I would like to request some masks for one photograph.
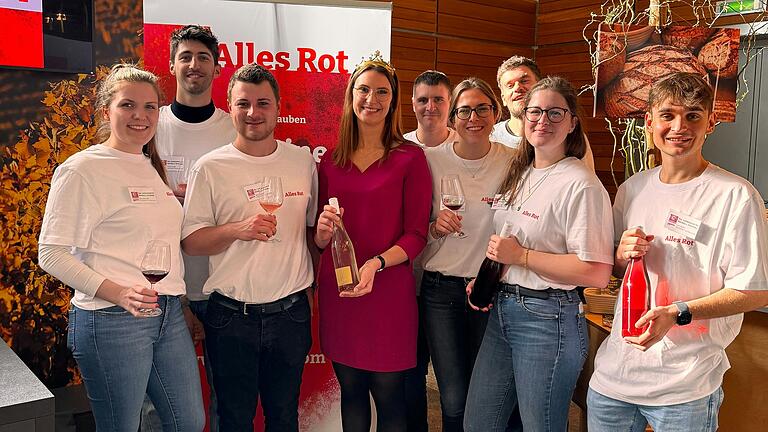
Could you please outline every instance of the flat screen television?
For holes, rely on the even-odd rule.
[[[93,0],[0,0],[0,67],[30,69],[64,72],[78,72],[86,73],[94,71],[93,22]]]

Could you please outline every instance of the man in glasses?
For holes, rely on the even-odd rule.
[[[517,147],[521,141],[524,128],[523,123],[526,93],[541,79],[541,71],[533,60],[520,56],[513,56],[502,63],[497,72],[497,83],[501,92],[501,98],[503,105],[507,107],[510,113],[510,118],[495,125],[494,130],[490,137],[491,141],[499,142],[513,148]],[[590,145],[587,139],[587,151],[582,161],[594,171],[594,160]],[[549,120],[554,122],[552,117],[548,115]]]

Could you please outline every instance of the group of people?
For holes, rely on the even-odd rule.
[[[369,394],[374,399],[378,431],[419,431],[427,427],[424,376],[431,358],[439,387],[444,431],[566,431],[569,402],[588,352],[587,333],[579,287],[607,285],[610,274],[621,275],[629,260],[645,255],[652,288],[652,309],[636,323],[648,329],[639,337],[622,339],[618,325],[598,351],[588,397],[590,431],[642,431],[649,422],[656,431],[716,431],[722,378],[729,365],[724,350],[740,330],[742,313],[768,304],[768,248],[762,198],[748,182],[704,160],[700,148],[714,127],[713,90],[699,76],[679,73],[653,85],[646,123],[662,156],[662,166],[636,175],[621,184],[613,206],[597,176],[573,87],[563,77],[543,77],[533,60],[515,56],[501,64],[497,77],[502,101],[482,78],[467,78],[453,88],[446,74],[428,70],[415,79],[412,102],[419,129],[402,135],[399,77],[391,64],[376,55],[356,66],[346,86],[338,143],[317,165],[307,151],[273,138],[282,101],[276,77],[259,64],[244,65],[232,75],[227,92],[229,114],[212,105],[211,83],[220,73],[217,38],[206,28],[190,24],[172,34],[170,68],[177,81],[175,101],[161,108],[157,77],[132,65],[115,65],[98,91],[99,142],[64,161],[55,171],[39,241],[39,266],[75,290],[69,317],[68,343],[83,375],[98,430],[134,432],[157,417],[164,431],[201,431],[206,423],[193,343],[203,340],[211,390],[211,428],[215,431],[251,431],[259,399],[270,431],[298,431],[298,401],[304,362],[310,348],[312,305],[317,288],[322,352],[331,360],[340,387],[343,430],[369,431],[372,420]],[[359,267],[359,282],[352,290],[338,291],[330,241],[341,220],[354,245]],[[492,303],[474,305],[468,299],[484,258],[505,265]],[[163,279],[149,286],[140,265],[150,241],[170,244],[170,270]],[[442,179],[459,178],[465,198],[458,209],[448,209],[441,198]],[[270,188],[268,177],[281,177],[283,201],[276,212],[260,205],[259,194]],[[504,105],[511,119],[499,122]],[[337,197],[340,209],[326,203]]]

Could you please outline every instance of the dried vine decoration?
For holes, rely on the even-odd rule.
[[[717,12],[717,0],[694,0],[690,1],[672,0],[658,0],[658,8],[654,11],[650,9],[639,11],[635,10],[636,0],[606,0],[600,7],[600,12],[591,12],[589,20],[582,31],[583,39],[588,43],[593,74],[601,64],[611,61],[613,57],[603,58],[598,65],[598,33],[602,27],[613,28],[618,27],[628,29],[632,26],[647,26],[649,22],[657,22],[659,27],[666,27],[673,24],[682,26],[714,28],[717,20],[723,17],[723,12]],[[635,173],[649,168],[648,159],[649,149],[643,119],[617,119],[612,122],[609,118],[605,118],[608,129],[614,139],[611,172],[614,183],[618,188],[618,183],[612,166],[617,153],[625,157],[625,179]],[[744,53],[746,59],[745,63],[738,71],[737,77],[739,88],[736,97],[736,108],[745,99],[749,92],[749,84],[743,72],[760,51],[753,48],[758,25],[766,25],[762,21],[766,18],[767,12],[739,13],[728,17],[738,17],[739,23],[747,28],[747,32],[742,34],[742,42],[740,52]],[[691,11],[692,19],[674,16],[673,5],[679,10],[681,5]],[[591,91],[596,96],[596,88],[595,83],[581,87],[579,94]],[[627,32],[622,32],[623,40],[618,41],[626,47],[628,40]]]
[[[40,269],[37,263],[38,240],[42,218],[54,169],[73,154],[93,144],[96,130],[94,114],[96,83],[108,74],[108,68],[100,66],[94,75],[79,74],[76,79],[52,83],[41,101],[48,113],[42,121],[32,123],[21,134],[18,142],[5,148],[1,155],[0,176],[0,225],[4,226],[0,240],[0,335],[47,387],[53,388],[82,382],[66,344],[67,312],[73,291]]]

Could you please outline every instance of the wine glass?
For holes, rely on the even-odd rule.
[[[143,275],[150,282],[152,290],[155,282],[156,284],[166,277],[170,270],[171,253],[169,244],[160,240],[153,240],[148,243],[140,268]],[[162,314],[161,308],[138,308],[139,313],[146,317],[155,317]]]
[[[281,207],[284,198],[281,177],[275,176],[268,176],[263,179],[262,190],[259,199],[259,204],[268,214],[273,215],[276,210]],[[269,242],[279,242],[280,240],[276,234],[267,240]]]
[[[465,197],[461,183],[458,175],[452,174],[441,177],[441,196],[442,204],[456,214],[459,209],[465,204]],[[452,234],[454,237],[462,239],[468,237],[463,231],[460,231]]]

